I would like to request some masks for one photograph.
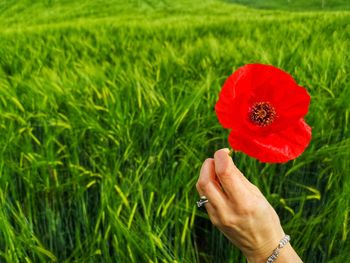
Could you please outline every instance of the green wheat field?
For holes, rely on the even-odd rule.
[[[234,160],[250,181],[257,185],[276,209],[295,249],[305,262],[350,262],[350,119],[350,2],[346,0],[269,0],[265,1],[185,0],[118,0],[104,1],[6,0],[0,2],[0,262],[138,262],[245,262],[243,255],[211,224],[205,211],[194,206],[198,196],[195,185],[202,162],[220,148],[228,147],[227,137],[229,132],[219,125],[213,108],[224,80],[238,67],[248,63],[272,64],[288,72],[310,93],[312,100],[306,120],[313,129],[313,138],[307,150],[296,160],[283,164],[264,164],[241,153],[234,154]]]

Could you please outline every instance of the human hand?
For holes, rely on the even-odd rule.
[[[277,246],[279,242],[285,235],[280,222],[278,215],[257,187],[248,181],[245,177],[234,164],[230,156],[228,149],[222,149],[215,152],[214,159],[210,158],[205,161],[202,166],[196,188],[201,196],[206,196],[209,202],[205,204],[209,217],[213,224],[235,245],[240,249],[247,258],[248,262],[265,262]],[[292,245],[288,244],[281,250],[281,254],[275,262],[302,262],[291,246]]]

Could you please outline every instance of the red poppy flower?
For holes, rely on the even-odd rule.
[[[286,162],[299,156],[305,149],[309,143],[311,138],[311,129],[306,123],[303,118],[308,111],[308,107],[310,102],[310,97],[307,92],[303,87],[298,86],[294,79],[287,73],[271,65],[255,64],[249,64],[240,68],[231,75],[226,81],[220,93],[218,102],[216,103],[215,108],[219,121],[224,128],[232,129],[229,136],[229,143],[234,150],[241,151],[263,162],[278,163]]]

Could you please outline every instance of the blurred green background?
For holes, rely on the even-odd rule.
[[[213,109],[223,82],[238,66],[256,62],[272,64],[292,74],[298,83],[307,89],[312,98],[307,121],[313,129],[313,138],[305,153],[295,160],[284,164],[263,164],[241,153],[233,156],[237,165],[253,183],[257,185],[278,211],[286,233],[291,235],[293,245],[305,262],[349,262],[350,241],[349,232],[350,189],[349,86],[350,14],[348,1],[277,1],[171,0],[55,1],[13,1],[0,1],[0,262],[245,262],[244,257],[211,224],[205,212],[194,207],[198,196],[195,186],[201,163],[218,149],[227,147],[228,131],[220,127]]]

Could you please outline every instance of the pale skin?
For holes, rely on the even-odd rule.
[[[257,187],[251,183],[246,178],[235,165],[229,155],[229,149],[222,149],[215,152],[214,157],[208,159],[203,163],[198,181],[196,185],[197,190],[200,196],[206,196],[209,201],[205,206],[211,221],[232,243],[240,249],[247,259],[248,263],[256,263],[265,262],[277,246],[279,242],[285,235],[278,216],[276,212]],[[274,262],[279,263],[298,263],[303,262],[289,243],[285,247],[280,250],[280,254]]]

